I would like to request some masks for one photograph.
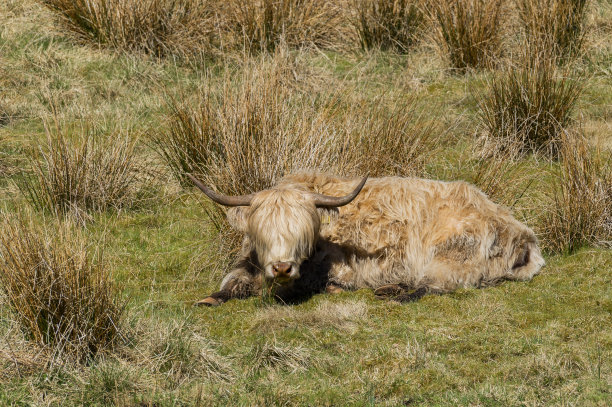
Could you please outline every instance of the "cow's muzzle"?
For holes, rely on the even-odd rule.
[[[289,280],[290,278],[291,273],[292,269],[292,264],[288,262],[278,262],[273,264],[272,269],[274,276],[274,278],[282,281],[283,280]]]

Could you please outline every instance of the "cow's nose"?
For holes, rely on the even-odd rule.
[[[290,269],[291,271],[291,263],[285,262],[279,262],[273,264],[274,276],[277,277],[289,277]]]

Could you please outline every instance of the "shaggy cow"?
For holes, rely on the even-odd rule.
[[[528,280],[538,273],[544,263],[534,232],[513,217],[507,209],[493,203],[478,189],[464,182],[445,182],[411,178],[390,177],[359,180],[335,177],[319,173],[298,173],[287,177],[270,189],[244,196],[232,197],[217,194],[191,176],[192,181],[213,201],[231,207],[227,214],[229,222],[245,235],[242,251],[232,271],[223,278],[220,290],[195,304],[202,305],[218,305],[232,298],[242,298],[261,293],[264,287],[273,287],[276,297],[286,301],[297,296],[323,291],[334,292],[364,288],[374,289],[377,297],[391,297],[400,301],[415,300],[428,293],[445,293],[460,287],[483,287],[505,280]]]

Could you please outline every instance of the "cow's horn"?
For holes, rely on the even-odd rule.
[[[239,196],[230,196],[219,194],[205,186],[205,185],[193,176],[190,174],[186,174],[196,186],[203,192],[212,200],[222,205],[231,207],[238,206],[249,206],[253,198],[254,194],[245,195]]]
[[[341,197],[334,197],[321,194],[313,194],[315,198],[315,205],[318,207],[338,207],[346,205],[352,201],[358,195],[365,184],[368,178],[367,174],[357,186],[351,193],[345,196]]]

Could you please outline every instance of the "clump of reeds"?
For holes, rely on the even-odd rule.
[[[44,227],[36,225],[30,217],[2,215],[0,241],[0,286],[25,333],[36,343],[44,347],[50,347],[56,356],[73,358],[79,361],[85,361],[89,358],[112,347],[118,338],[122,321],[123,307],[114,290],[111,276],[104,263],[100,251],[95,257],[90,251],[86,242],[75,229],[63,224]]]
[[[358,175],[369,174],[373,176],[406,176],[423,175],[425,166],[438,149],[438,142],[443,131],[436,122],[425,117],[418,106],[416,99],[405,95],[398,97],[381,96],[373,101],[346,101],[350,106],[342,121],[339,120],[339,130],[336,135],[337,143],[341,146],[337,163],[342,172]]]
[[[463,71],[468,68],[490,67],[499,54],[501,39],[502,8],[503,0],[443,0],[433,4],[431,14],[436,33],[435,37],[439,48],[444,56],[453,68]]]
[[[18,185],[35,208],[58,214],[70,214],[85,220],[88,213],[111,209],[118,210],[136,205],[142,197],[143,186],[139,180],[143,170],[138,163],[135,151],[135,143],[126,135],[117,134],[103,140],[99,132],[89,126],[61,126],[56,123],[54,127],[47,127],[47,139],[41,148],[30,153],[29,158],[31,173],[26,175]]]
[[[584,41],[586,16],[588,0],[517,0],[520,20],[523,27],[526,41],[538,48],[558,57],[561,62],[569,56],[576,55],[580,53]]]
[[[564,133],[560,140],[558,168],[553,172],[552,197],[549,208],[545,211],[542,223],[543,244],[549,251],[570,253],[585,245],[595,245],[612,247],[612,157],[609,151],[591,148],[583,136]]]
[[[215,15],[216,1],[212,0],[41,0],[45,5],[59,14],[62,23],[82,41],[95,45],[101,45],[121,50],[143,52],[156,56],[176,56],[187,59],[210,54],[217,45],[217,29],[218,21]]]
[[[228,33],[226,42],[230,47],[254,51],[272,51],[281,43],[290,47],[314,46],[324,48],[338,46],[344,33],[341,12],[335,3],[322,0],[264,0],[252,1],[230,0],[221,8]]]
[[[518,141],[524,151],[545,152],[555,157],[560,134],[572,123],[572,116],[583,87],[581,78],[570,75],[570,70],[558,67],[557,58],[551,58],[546,52],[526,46],[524,53],[519,59],[516,65],[506,67],[494,75],[488,84],[488,92],[480,97],[480,119],[489,137],[499,141],[501,146],[512,144]]]
[[[416,0],[351,0],[350,5],[353,10],[351,22],[355,29],[362,49],[372,49],[377,48],[383,50],[391,49],[400,52],[406,52],[415,44],[419,30],[423,27],[424,15],[422,8],[422,1]]]

